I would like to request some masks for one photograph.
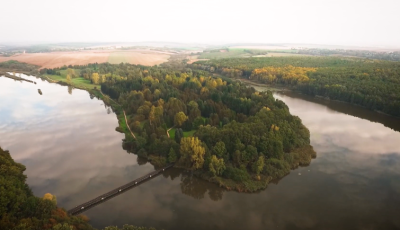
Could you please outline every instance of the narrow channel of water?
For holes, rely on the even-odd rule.
[[[244,194],[226,191],[212,184],[191,177],[173,169],[152,180],[86,212],[94,226],[100,228],[111,225],[135,224],[169,230],[184,229],[323,229],[400,229],[400,139],[399,126],[400,120],[341,103],[321,101],[307,97],[276,93],[276,97],[282,100],[289,106],[291,113],[300,117],[311,132],[311,141],[317,154],[310,166],[297,169],[276,184],[271,184],[266,190],[253,194]],[[145,174],[154,168],[148,164],[139,165],[136,156],[126,152],[121,148],[123,135],[115,131],[118,122],[114,114],[108,113],[102,102],[91,98],[87,92],[73,89],[71,95],[67,87],[49,83],[33,78],[39,84],[23,83],[0,77],[0,146],[9,150],[15,160],[27,166],[28,183],[38,197],[47,192],[55,194],[59,204],[67,209]],[[37,88],[42,89],[43,95],[38,95]]]

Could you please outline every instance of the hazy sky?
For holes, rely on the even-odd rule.
[[[400,47],[400,0],[247,0],[243,1],[227,0],[203,0],[199,1],[181,0],[95,0],[1,0],[0,5],[2,10],[0,14],[0,42],[126,42],[149,41],[192,42],[208,43],[216,42],[291,43],[314,43],[319,44],[391,46]]]

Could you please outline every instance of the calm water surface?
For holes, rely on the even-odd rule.
[[[310,166],[297,169],[276,184],[272,184],[264,191],[253,194],[243,194],[225,191],[212,184],[197,179],[173,169],[152,180],[86,212],[94,226],[100,228],[111,225],[122,225],[126,223],[168,229],[400,229],[400,120],[345,104],[318,100],[312,98],[287,94],[275,94],[277,98],[285,101],[292,113],[300,117],[311,132],[311,141],[317,154]],[[91,99],[87,92],[49,83],[33,78],[39,84],[23,83],[0,77],[0,146],[10,151],[15,160],[27,165],[28,182],[37,197],[49,192],[57,196],[58,204],[68,209],[154,170],[150,164],[138,161],[136,156],[121,149],[124,135],[114,131],[118,123],[115,115],[111,112],[96,98]],[[43,91],[43,95],[37,94],[38,87]]]

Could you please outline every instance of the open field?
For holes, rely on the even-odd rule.
[[[183,133],[185,138],[186,137],[190,137],[194,135],[192,134],[194,134],[196,130],[193,130],[189,131],[184,131]],[[175,139],[175,132],[176,128],[172,128],[169,132],[169,134],[171,139]]]
[[[127,63],[136,64],[147,65],[151,66],[160,64],[167,61],[170,56],[170,54],[169,53],[153,51],[139,51],[133,50],[135,51],[116,51],[109,54],[108,58],[108,62],[112,64],[118,64],[122,62]]]
[[[150,65],[150,66],[160,64],[167,61],[170,56],[170,53],[148,50],[128,50],[124,51],[120,50],[92,50],[88,51],[55,52],[43,53],[31,53],[19,54],[8,57],[0,57],[0,62],[11,60],[33,64],[40,66],[43,68],[51,68],[60,67],[66,65],[81,65],[98,62],[99,63],[110,62],[114,64],[118,64],[121,62],[125,62],[133,64]]]
[[[81,77],[75,77],[77,78],[72,78],[71,83],[71,85],[77,88],[90,90],[95,88],[95,87],[99,88],[100,87],[99,85],[91,84],[92,83],[88,80]],[[51,75],[45,74],[44,76],[50,79],[51,81],[55,81],[55,82],[59,81],[67,83],[66,76],[65,72],[64,74],[63,72],[61,76],[55,75]],[[77,71],[76,69],[75,71]]]

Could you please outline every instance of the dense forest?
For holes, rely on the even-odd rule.
[[[304,49],[298,50],[297,54],[303,54],[321,56],[342,55],[342,56],[359,57],[373,59],[387,60],[392,61],[400,61],[400,53],[399,51],[389,52],[383,52],[367,50],[359,50],[337,49],[325,49],[311,48],[307,48],[309,49]]]
[[[322,97],[333,100],[337,100],[365,107],[369,109],[400,117],[400,62],[362,59],[357,58],[323,57],[274,57],[272,58],[243,58],[202,61],[197,62],[191,65],[192,69],[199,69],[217,73],[232,78],[244,78],[268,84],[285,86],[305,94]]]
[[[274,99],[271,92],[258,92],[238,82],[225,81],[220,78],[210,77],[208,72],[185,68],[181,70],[162,67],[149,67],[126,64],[113,65],[106,64],[90,64],[86,66],[69,66],[67,77],[80,77],[100,86],[103,100],[112,106],[120,119],[124,120],[124,115],[120,116],[123,110],[126,114],[128,131],[122,127],[118,129],[127,133],[124,146],[144,158],[148,159],[155,165],[159,166],[175,162],[175,166],[190,170],[201,177],[219,184],[224,187],[241,191],[255,191],[266,187],[269,181],[285,176],[292,169],[300,165],[308,165],[315,154],[310,145],[310,134],[299,118],[290,114],[287,106],[281,101]],[[66,69],[41,69],[42,73],[57,73]]]
[[[63,209],[57,206],[56,197],[48,192],[41,198],[34,196],[32,192],[26,183],[26,177],[23,173],[26,169],[24,165],[15,162],[11,157],[9,152],[4,150],[0,146],[0,229],[5,230],[43,230],[47,229],[52,230],[96,230],[88,224],[88,219],[85,215],[71,216]],[[138,227],[126,225],[121,228],[113,226],[107,227],[103,230],[156,230],[152,228]]]

